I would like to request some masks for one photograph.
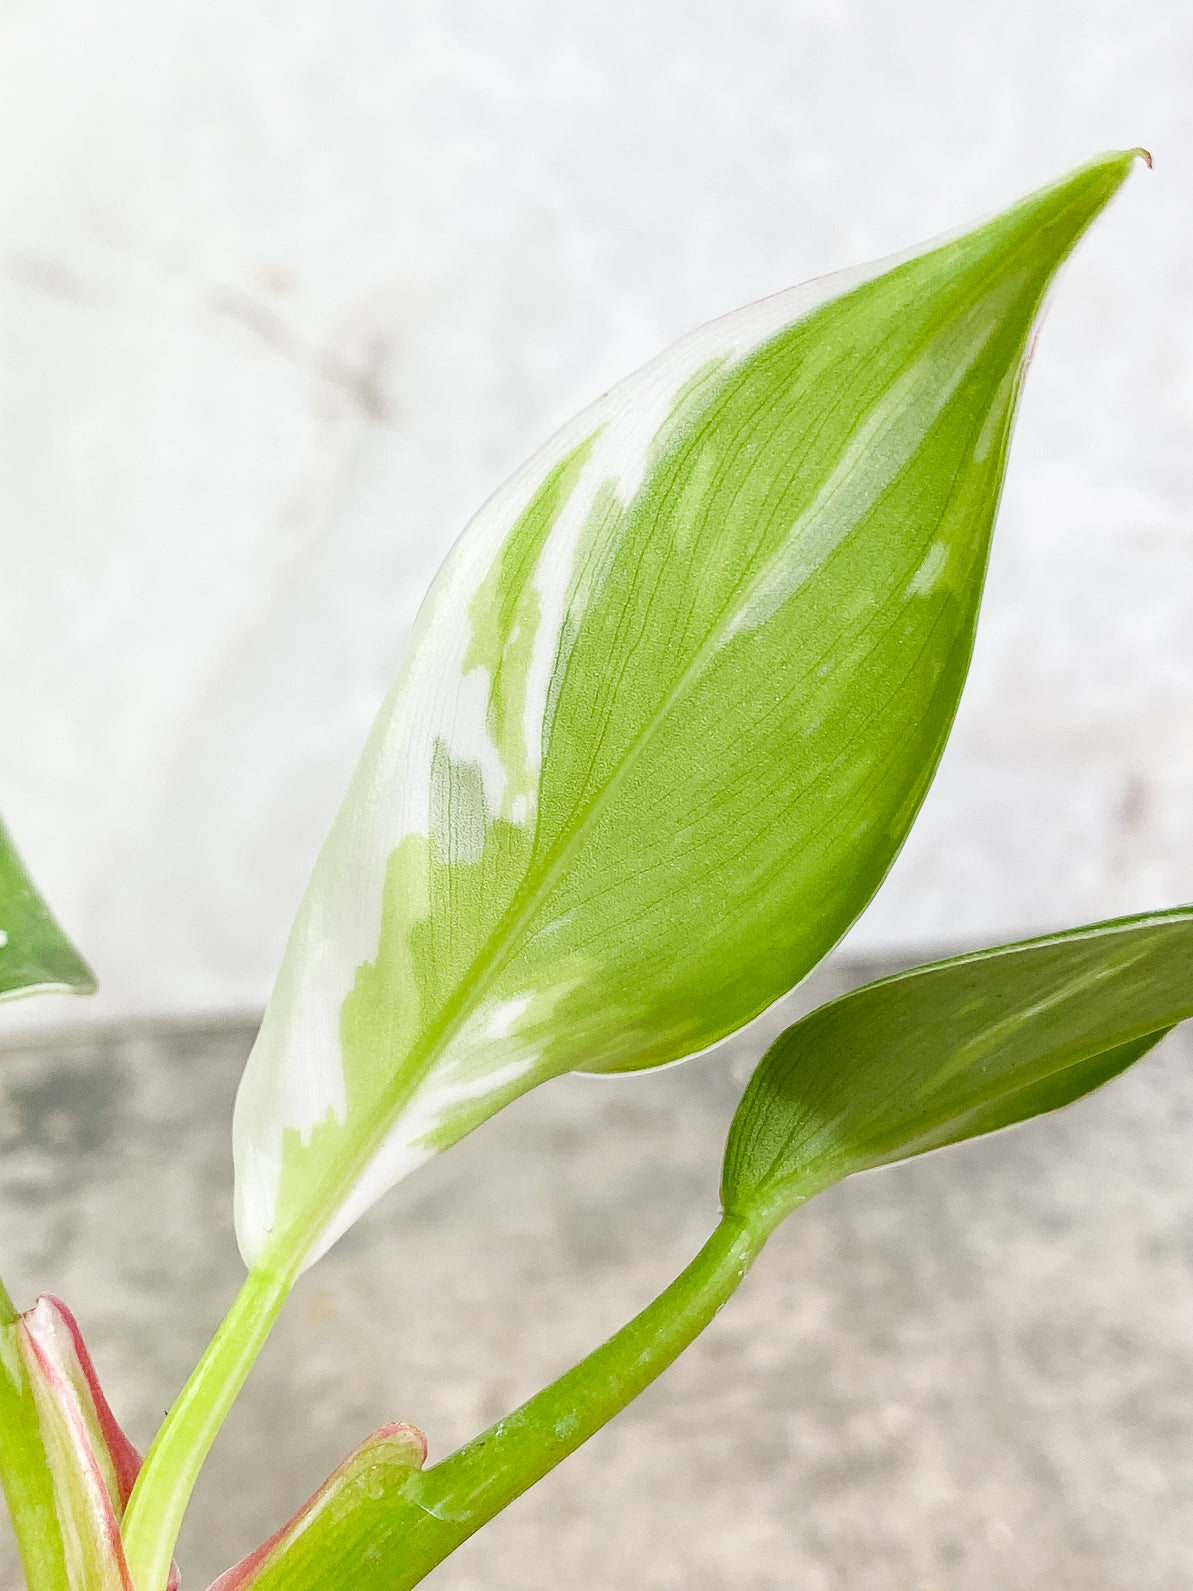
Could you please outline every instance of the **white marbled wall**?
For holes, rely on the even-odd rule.
[[[896,250],[990,211],[1105,147],[1148,143],[1157,169],[1138,173],[1065,275],[1028,383],[971,689],[923,823],[851,944],[867,954],[968,943],[1193,897],[1193,14],[1182,0],[1021,0],[957,5],[954,0],[566,0],[285,0],[10,0],[0,8],[0,509],[0,804],[59,914],[94,960],[107,992],[91,1007],[45,1000],[40,1020],[253,1008],[263,1000],[303,879],[432,571],[470,512],[525,454],[581,403],[695,323],[807,276]]]

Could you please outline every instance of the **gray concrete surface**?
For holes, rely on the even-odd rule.
[[[829,1191],[789,1222],[711,1331],[640,1402],[431,1576],[436,1591],[670,1591],[1186,1591],[1193,1578],[1193,1044],[1184,1036],[1098,1096],[1044,1123]],[[302,1281],[217,1447],[196,1496],[180,1552],[187,1585],[199,1588],[293,1509],[362,1435],[391,1417],[418,1422],[440,1456],[578,1357],[656,1292],[695,1250],[714,1217],[719,1148],[747,1063],[723,1055],[639,1080],[565,1079],[527,1099],[406,1183]],[[116,1410],[143,1445],[233,1293],[241,1273],[230,1230],[228,1112],[251,1028],[231,1026],[89,1035],[0,1052],[0,1255],[14,1296],[57,1290],[78,1313]],[[20,1585],[8,1538],[0,1542],[0,1586]],[[808,994],[823,997],[851,973],[826,972]]]

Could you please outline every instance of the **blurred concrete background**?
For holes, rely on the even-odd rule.
[[[427,1579],[434,1591],[673,1591],[1186,1591],[1193,1582],[1193,1049],[1187,1031],[1099,1095],[1047,1120],[891,1171],[856,1178],[817,1199],[786,1223],[710,1330],[640,1401]],[[289,1515],[364,1434],[393,1417],[420,1424],[439,1458],[560,1372],[647,1302],[688,1260],[715,1221],[720,1144],[750,1062],[741,1052],[634,1080],[563,1079],[527,1097],[399,1187],[301,1281],[202,1477],[180,1553],[186,1585],[195,1591]],[[232,1025],[156,1035],[146,1029],[29,1046],[0,1056],[0,1211],[7,1282],[22,1299],[52,1287],[74,1304],[112,1401],[144,1445],[242,1279],[230,1227],[226,1114],[251,1031]],[[806,991],[806,1003],[839,991],[845,978],[828,972]],[[0,1585],[20,1584],[8,1541],[0,1542]]]
[[[0,806],[56,909],[95,963],[105,993],[86,1013],[43,1002],[4,1014],[8,1025],[260,1007],[299,893],[429,577],[469,515],[516,464],[579,406],[694,324],[800,279],[905,247],[995,209],[1105,147],[1147,143],[1154,152],[1072,263],[1045,327],[1026,392],[972,684],[949,755],[915,837],[851,947],[866,955],[993,940],[1193,896],[1193,580],[1193,275],[1193,14],[1183,0],[912,1],[894,8],[869,0],[508,0],[498,8],[467,0],[201,0],[17,0],[0,8],[0,485],[4,525],[0,617]]]

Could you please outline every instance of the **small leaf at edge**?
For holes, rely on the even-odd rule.
[[[61,930],[26,872],[4,825],[0,821],[0,1000],[34,992],[58,992],[93,993],[96,986],[93,972]]]
[[[725,1208],[775,1224],[810,1196],[855,1171],[888,1164],[1020,1122],[1073,1101],[1128,1067],[1176,1023],[1193,1014],[1193,906],[1116,920],[920,967],[861,988],[813,1012],[784,1032],[762,1059],[736,1113],[727,1144],[723,1183]]]

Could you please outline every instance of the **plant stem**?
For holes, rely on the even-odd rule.
[[[663,1293],[598,1349],[472,1442],[421,1474],[387,1478],[376,1470],[346,1477],[340,1498],[301,1529],[259,1572],[253,1591],[306,1591],[313,1586],[358,1591],[408,1591],[476,1530],[579,1447],[665,1370],[709,1323],[740,1283],[768,1234],[751,1229],[739,1217],[726,1215],[698,1255]]]
[[[456,1545],[564,1459],[645,1389],[709,1324],[741,1282],[761,1246],[761,1239],[737,1218],[724,1217],[702,1249],[670,1286],[613,1337],[503,1420],[426,1473],[419,1488],[421,1503],[450,1518]]]
[[[292,1286],[293,1271],[252,1270],[201,1359],[166,1418],[147,1455],[124,1517],[122,1531],[130,1574],[137,1591],[164,1591],[181,1521],[200,1468],[229,1409],[242,1386]]]

